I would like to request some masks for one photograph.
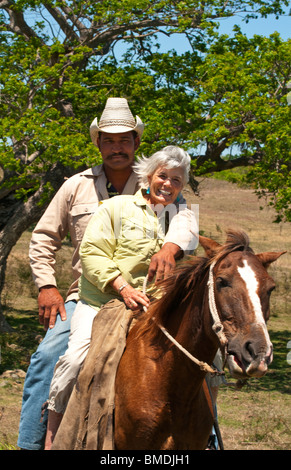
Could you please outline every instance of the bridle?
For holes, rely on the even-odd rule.
[[[208,297],[209,307],[211,315],[213,322],[212,328],[219,340],[221,347],[225,350],[228,341],[224,333],[222,324],[219,317],[215,301],[214,288],[214,282],[213,271],[216,261],[211,263],[209,270],[208,289]],[[157,324],[160,329],[169,340],[194,363],[199,366],[202,371],[208,372],[214,375],[224,375],[224,372],[214,369],[208,364],[196,358],[188,351],[161,325]],[[143,293],[146,294],[147,279],[146,275],[143,285]],[[144,306],[145,312],[147,310]]]
[[[211,263],[209,271],[209,277],[207,285],[208,285],[208,298],[210,311],[213,321],[212,328],[219,340],[221,347],[224,348],[226,347],[228,341],[224,333],[222,324],[219,317],[215,301],[214,288],[214,282],[213,271],[216,261]]]

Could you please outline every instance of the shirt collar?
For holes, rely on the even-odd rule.
[[[135,193],[134,197],[134,201],[137,205],[142,206],[146,206],[147,204],[147,203],[144,197],[145,190],[146,189],[142,188]]]

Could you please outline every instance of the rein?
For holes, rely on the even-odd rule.
[[[208,287],[208,297],[210,312],[213,320],[213,324],[212,328],[219,340],[221,347],[225,348],[227,344],[227,339],[223,331],[223,326],[220,320],[216,306],[214,292],[214,286],[213,269],[216,262],[213,262],[210,266],[209,274]],[[214,370],[210,365],[204,362],[197,359],[178,342],[162,325],[158,324],[157,325],[168,339],[182,352],[203,371],[208,372],[214,375],[224,375],[223,371]],[[147,282],[148,277],[146,276],[144,280],[143,287],[143,293],[146,294],[146,290]],[[144,307],[144,311],[147,311],[146,307]]]

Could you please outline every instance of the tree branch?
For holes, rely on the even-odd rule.
[[[59,8],[52,7],[49,3],[44,3],[45,7],[58,24],[65,35],[67,40],[74,40],[78,42],[80,42],[78,35],[74,32],[74,28],[71,26],[69,24],[66,17],[62,14]]]
[[[14,33],[24,36],[26,40],[33,38],[33,37],[38,38],[38,36],[35,32],[27,23],[24,18],[23,12],[18,10],[13,10],[14,4],[9,0],[3,0],[0,4],[0,8],[2,8],[6,11],[9,16],[10,21],[9,25],[6,25],[7,29]]]

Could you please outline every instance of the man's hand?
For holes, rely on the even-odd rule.
[[[66,320],[66,312],[63,298],[56,287],[52,286],[45,286],[40,289],[38,297],[39,313],[39,320],[40,324],[44,325],[45,330],[53,328],[55,324],[57,314],[60,313],[62,321]]]
[[[173,243],[167,242],[161,249],[161,250],[152,257],[149,267],[148,274],[148,281],[151,282],[156,275],[156,283],[161,280],[169,277],[176,265],[176,260],[183,255],[181,248],[177,245]]]

